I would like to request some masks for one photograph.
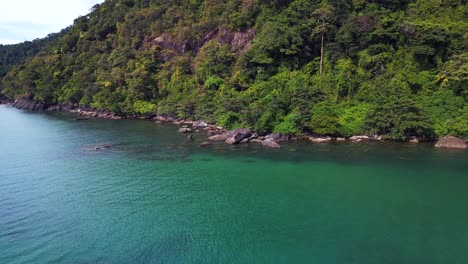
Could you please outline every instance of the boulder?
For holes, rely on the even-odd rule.
[[[264,142],[263,140],[261,144],[264,146],[272,148],[280,148],[280,145],[274,141],[270,140],[265,140]]]
[[[191,127],[196,128],[207,128],[209,125],[206,123],[202,121],[195,121],[194,123],[193,121],[193,126]]]
[[[363,135],[359,136],[353,136],[349,138],[351,139],[349,140],[354,141],[369,140],[371,138],[368,136]]]
[[[228,135],[228,137],[225,142],[229,144],[238,144],[242,142],[243,140],[249,138],[251,135],[252,137],[252,132],[248,129],[238,129],[227,133],[229,134]]]
[[[266,140],[271,140],[277,142],[284,142],[289,140],[291,136],[279,133],[274,133],[266,136],[265,137]]]
[[[322,143],[329,142],[333,139],[331,137],[321,138],[316,138],[313,137],[309,138],[310,141],[314,143]]]
[[[346,141],[346,138],[342,137],[337,137],[336,140],[337,141],[341,142]]]
[[[228,139],[228,135],[226,134],[218,134],[220,135],[215,135],[208,138],[208,140],[213,141],[226,141]]]
[[[467,145],[464,140],[461,139],[456,137],[450,136],[446,136],[444,137],[439,139],[435,146],[435,147],[442,148],[447,148],[466,149],[467,147]]]
[[[177,131],[180,133],[191,133],[192,131],[192,129],[188,128],[181,128]]]
[[[248,142],[250,143],[254,143],[261,144],[263,141],[259,139],[254,138],[256,139],[252,139]]]

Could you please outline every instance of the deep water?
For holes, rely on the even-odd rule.
[[[283,144],[281,149],[266,149],[257,145],[230,146],[221,143],[203,147],[198,144],[204,140],[203,134],[194,134],[195,141],[188,141],[185,135],[177,133],[177,127],[136,120],[100,120],[74,121],[72,115],[60,113],[52,114],[26,112],[0,105],[0,263],[14,264],[25,263],[305,263],[333,263],[464,264],[468,262],[468,152],[463,150],[440,150],[429,144],[372,143],[312,144],[297,142]],[[96,150],[95,146],[110,144],[110,149]]]

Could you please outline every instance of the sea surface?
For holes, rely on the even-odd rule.
[[[367,143],[315,144],[300,142],[283,143],[281,149],[269,149],[256,145],[231,146],[221,143],[200,147],[207,135],[196,134],[191,142],[173,126],[135,120],[100,120],[74,121],[74,116],[63,113],[48,114],[27,112],[0,105],[0,264],[87,263],[252,263],[385,264],[459,264],[468,264],[468,151],[435,149],[431,144]],[[110,145],[108,149],[95,149],[103,145]]]

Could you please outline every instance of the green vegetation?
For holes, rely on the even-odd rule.
[[[182,118],[199,119],[217,123],[228,128],[249,127],[260,133],[276,132],[298,134],[306,132],[338,136],[347,136],[364,133],[378,134],[394,140],[404,140],[414,136],[431,138],[448,134],[468,138],[468,34],[467,7],[463,0],[392,0],[388,1],[360,0],[347,1],[341,0],[189,0],[174,1],[152,0],[109,0],[94,7],[89,15],[76,19],[74,25],[48,45],[43,45],[40,52],[27,53],[24,46],[7,47],[14,52],[9,57],[28,55],[27,60],[2,61],[2,69],[9,72],[1,79],[0,92],[11,99],[26,96],[48,104],[66,102],[129,114],[158,113]]]

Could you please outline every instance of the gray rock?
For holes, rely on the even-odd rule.
[[[252,137],[252,132],[248,129],[239,129],[232,131],[228,132],[228,137],[225,142],[229,144],[238,144],[242,142],[243,140],[249,138],[251,135]]]
[[[276,142],[284,142],[289,140],[291,136],[279,133],[274,133],[266,136],[265,137],[266,140],[272,140]]]
[[[192,129],[188,128],[180,128],[178,131],[178,132],[183,133],[191,133],[192,131]]]
[[[206,123],[202,121],[197,121],[193,122],[193,127],[196,128],[207,128],[209,125]]]
[[[226,141],[228,139],[228,135],[226,134],[218,134],[220,135],[215,135],[208,138],[208,140],[213,141]]]
[[[456,137],[450,136],[445,136],[445,137],[438,139],[440,140],[436,143],[435,147],[442,148],[447,148],[466,149],[467,147],[467,145],[464,140],[461,139]]]
[[[248,142],[251,143],[256,143],[261,144],[263,141],[259,139],[252,139]]]
[[[269,140],[264,140],[266,141],[262,141],[262,145],[267,147],[274,148],[280,148],[281,146],[277,143],[275,141]]]
[[[314,143],[322,143],[329,142],[333,139],[330,137],[322,138],[318,138],[310,137],[309,140]]]

